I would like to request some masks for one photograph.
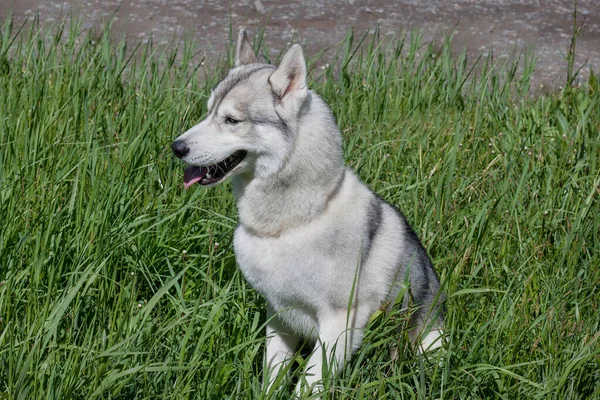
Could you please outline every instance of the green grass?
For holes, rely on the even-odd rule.
[[[231,240],[237,217],[229,183],[213,189],[182,190],[183,165],[169,152],[172,139],[204,117],[207,95],[226,70],[226,61],[204,74],[192,40],[162,52],[149,45],[130,49],[108,37],[83,34],[75,22],[68,31],[40,29],[35,23],[21,30],[6,22],[0,42],[0,399],[257,399],[266,396],[261,387],[265,302],[244,280],[236,266]],[[351,34],[339,48],[338,61],[328,69],[311,68],[312,86],[331,106],[345,138],[345,160],[380,195],[403,210],[430,253],[447,292],[447,346],[441,362],[416,355],[394,329],[405,322],[402,314],[379,318],[370,325],[364,345],[338,377],[328,380],[329,399],[419,398],[600,399],[600,83],[594,76],[584,85],[530,97],[528,81],[536,64],[526,59],[500,67],[491,60],[470,60],[452,53],[448,42],[426,46],[415,32],[409,38],[381,41],[376,35],[355,39]],[[399,342],[400,358],[390,362],[388,346]],[[292,388],[283,386],[275,397],[289,399]]]

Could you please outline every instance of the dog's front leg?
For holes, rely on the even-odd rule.
[[[336,312],[332,312],[322,318],[319,318],[319,338],[312,354],[307,363],[307,373],[304,382],[301,378],[296,387],[296,394],[299,398],[303,392],[308,392],[316,384],[313,391],[322,391],[321,383],[323,376],[324,365],[327,367],[326,370],[332,376],[337,373],[346,361],[349,360],[354,351],[361,345],[364,334],[364,327],[368,319],[368,313],[362,312],[357,313],[354,307],[349,315],[346,310],[339,310]],[[305,381],[306,386],[303,385]]]
[[[267,323],[266,332],[267,336],[266,343],[266,361],[264,371],[264,378],[263,383],[269,391],[272,385],[278,376],[281,370],[286,364],[294,353],[300,339],[289,329],[283,325],[270,306],[267,306]]]

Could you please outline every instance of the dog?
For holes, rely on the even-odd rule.
[[[244,29],[239,32],[234,67],[212,93],[208,102],[207,117],[177,138],[172,144],[173,153],[187,164],[183,180],[186,189],[195,184],[211,187],[231,178],[240,220],[234,234],[234,249],[239,266],[246,280],[267,299],[267,340],[264,384],[269,388],[281,370],[293,355],[301,338],[315,341],[315,348],[308,360],[306,380],[298,383],[297,392],[320,386],[327,364],[334,374],[361,344],[369,318],[385,304],[394,304],[399,296],[404,308],[411,304],[417,307],[410,317],[409,338],[423,349],[440,347],[443,313],[439,280],[425,249],[401,212],[370,190],[343,162],[341,133],[327,104],[307,87],[306,64],[301,47],[295,44],[285,53],[278,66],[259,63]]]

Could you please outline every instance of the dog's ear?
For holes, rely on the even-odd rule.
[[[285,97],[293,94],[296,95],[305,96],[307,91],[306,78],[306,65],[301,46],[295,43],[286,53],[283,57],[278,67],[268,79],[272,87],[273,92],[283,101]]]
[[[236,48],[235,67],[252,63],[256,63],[257,59],[256,55],[250,43],[245,29],[240,29],[238,36],[237,46]]]

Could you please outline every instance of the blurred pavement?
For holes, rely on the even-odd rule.
[[[319,1],[313,0],[289,2],[278,0],[232,0],[228,2],[212,0],[85,0],[81,1],[31,0],[0,0],[0,19],[4,20],[12,8],[14,20],[19,23],[39,13],[41,21],[53,21],[60,15],[69,15],[73,12],[82,17],[88,27],[100,25],[116,13],[114,32],[118,35],[125,33],[129,42],[135,43],[153,37],[155,42],[166,44],[187,32],[199,41],[201,51],[211,58],[221,54],[228,43],[230,20],[235,30],[241,26],[246,26],[252,34],[267,23],[265,39],[274,55],[293,39],[304,45],[308,57],[339,43],[351,28],[360,33],[379,26],[383,35],[392,35],[404,29],[415,28],[422,30],[426,40],[438,38],[455,29],[455,48],[466,48],[472,59],[493,49],[495,60],[501,60],[525,49],[534,49],[538,60],[534,85],[544,84],[558,86],[565,81],[567,63],[565,59],[573,27],[573,1],[547,0],[461,0],[454,1],[402,0],[396,1],[372,0]],[[600,72],[600,0],[579,0],[579,16],[587,19],[577,43],[576,67],[586,63]],[[583,77],[587,77],[589,68],[583,69]]]

